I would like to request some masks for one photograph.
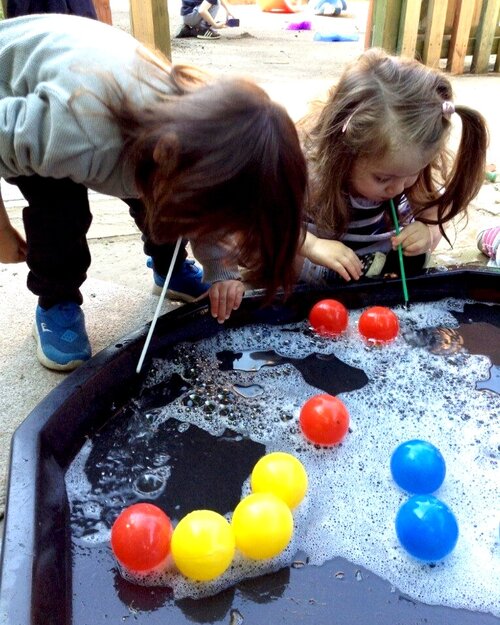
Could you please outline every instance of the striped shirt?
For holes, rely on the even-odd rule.
[[[308,225],[308,230],[320,238],[331,239],[337,239],[352,249],[359,255],[369,254],[378,251],[386,253],[392,249],[390,238],[395,235],[390,208],[390,202],[376,203],[365,198],[355,198],[349,195],[350,205],[350,218],[346,231],[341,236],[337,236],[331,231],[327,232],[320,230],[312,223]],[[407,199],[404,195],[396,202],[399,222],[401,226],[407,225],[412,221],[411,208]]]

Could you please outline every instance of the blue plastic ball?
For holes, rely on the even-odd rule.
[[[435,562],[441,560],[453,550],[458,539],[458,525],[454,514],[444,502],[431,495],[414,495],[399,508],[395,523],[397,536],[401,544],[408,553],[415,558],[427,562]]]
[[[439,450],[433,445],[426,441],[415,439],[400,444],[393,453],[390,462],[390,468],[394,481],[404,490],[413,494],[429,494],[435,492],[441,485],[445,477],[446,471],[445,461]]]

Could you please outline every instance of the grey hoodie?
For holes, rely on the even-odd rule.
[[[118,127],[112,122],[104,105],[99,99],[107,96],[106,78],[113,76],[117,82],[135,101],[147,103],[154,96],[151,88],[138,78],[147,75],[149,63],[136,51],[142,46],[127,33],[91,19],[73,16],[52,14],[21,17],[0,21],[0,178],[37,174],[44,177],[69,178],[99,192],[122,198],[138,197],[132,169],[121,157],[122,141]],[[160,87],[167,93],[170,88],[166,82]]]
[[[172,92],[169,82],[163,82],[157,71],[152,71],[146,55],[137,53],[143,46],[130,35],[118,29],[91,19],[65,15],[50,14],[21,17],[0,21],[0,178],[35,175],[57,178],[68,178],[98,192],[121,198],[138,197],[133,168],[122,156],[123,143],[119,129],[109,116],[108,110],[101,100],[108,96],[109,77],[113,78],[134,102],[142,106]],[[193,253],[204,266],[204,279],[211,282],[240,276],[234,263],[225,264],[227,250],[220,246],[216,232],[199,241],[192,241]]]

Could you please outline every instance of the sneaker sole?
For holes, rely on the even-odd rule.
[[[382,271],[386,261],[386,255],[380,252],[375,252],[372,262],[366,271],[363,275],[367,278],[374,278],[379,277]]]
[[[86,362],[86,360],[72,360],[65,364],[61,364],[51,360],[45,355],[42,349],[37,327],[35,321],[32,333],[37,345],[37,353],[36,351],[37,358],[42,365],[47,368],[54,371],[66,372],[74,370]]]
[[[166,296],[169,300],[181,301],[185,303],[191,303],[196,301],[197,297],[191,296],[185,293],[174,291],[176,290],[167,289]],[[158,286],[159,285],[154,284],[151,292],[155,295],[160,296],[162,292],[162,287]]]

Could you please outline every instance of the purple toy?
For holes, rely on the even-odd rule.
[[[299,31],[300,30],[312,30],[312,24],[310,21],[306,20],[304,21],[291,23],[287,26],[287,30]]]

